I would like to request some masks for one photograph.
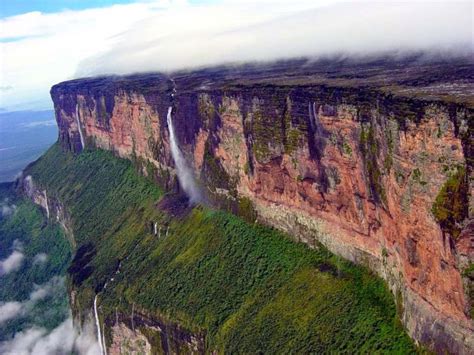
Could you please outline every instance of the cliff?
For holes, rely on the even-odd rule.
[[[321,243],[333,252],[359,264],[367,265],[385,279],[398,300],[403,324],[414,339],[439,351],[470,353],[474,347],[474,330],[471,309],[473,287],[470,272],[474,259],[473,228],[474,84],[473,65],[469,62],[420,62],[416,59],[397,62],[384,59],[367,63],[298,61],[228,68],[224,67],[188,72],[80,79],[55,85],[51,91],[60,132],[59,141],[64,149],[77,153],[86,148],[103,148],[135,162],[143,173],[167,188],[178,188],[170,148],[166,114],[169,106],[173,106],[173,121],[180,146],[200,183],[209,203],[275,227],[312,247]]]

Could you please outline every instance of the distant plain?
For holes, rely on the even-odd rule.
[[[0,182],[13,181],[26,165],[40,157],[56,140],[58,132],[53,110],[45,110],[43,111],[20,111],[0,113]]]

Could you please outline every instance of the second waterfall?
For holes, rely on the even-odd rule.
[[[193,172],[187,163],[179,147],[176,137],[172,120],[172,109],[171,105],[168,109],[167,118],[167,122],[169,131],[171,152],[173,159],[175,163],[177,176],[181,187],[189,198],[191,203],[196,203],[201,201],[201,195],[194,178]]]

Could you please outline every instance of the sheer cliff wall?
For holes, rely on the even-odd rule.
[[[447,349],[452,352],[467,353],[474,349],[474,328],[471,316],[472,281],[467,272],[474,259],[473,186],[472,177],[473,157],[474,111],[468,104],[394,96],[385,91],[366,87],[262,83],[210,85],[204,80],[191,84],[186,75],[171,79],[159,73],[124,78],[102,78],[78,80],[55,85],[51,91],[59,129],[59,139],[63,148],[78,153],[83,149],[97,147],[114,151],[117,155],[134,160],[144,173],[169,188],[178,188],[170,152],[166,113],[169,106],[173,106],[173,120],[180,145],[210,203],[227,208],[285,231],[313,248],[321,243],[344,258],[366,265],[386,279],[397,300],[402,320],[409,333],[414,339],[435,349]]]

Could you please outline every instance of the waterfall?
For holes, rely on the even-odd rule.
[[[83,134],[79,118],[79,113],[78,104],[76,104],[76,120],[80,137],[80,138],[82,149],[84,149],[85,145]]]
[[[103,339],[101,335],[100,323],[99,320],[97,308],[97,298],[98,296],[97,293],[94,299],[94,311],[95,321],[97,329],[97,338],[99,343],[101,355],[104,355],[104,346],[102,342]]]
[[[179,183],[182,188],[185,192],[189,198],[191,203],[199,202],[201,198],[199,190],[194,179],[193,172],[187,164],[185,159],[178,145],[172,121],[172,107],[168,107],[167,121],[170,138],[171,153],[176,166],[176,170]]]
[[[317,107],[315,102],[313,102],[313,110],[314,124],[316,129],[316,133],[319,135],[321,135],[321,126],[319,120]]]
[[[102,340],[104,355],[107,355],[107,349],[105,343],[106,345],[105,340],[105,322],[103,323],[102,332]]]
[[[314,131],[314,121],[315,117],[314,110],[314,105],[313,105],[310,103],[308,103],[309,115],[309,121],[311,129]]]

